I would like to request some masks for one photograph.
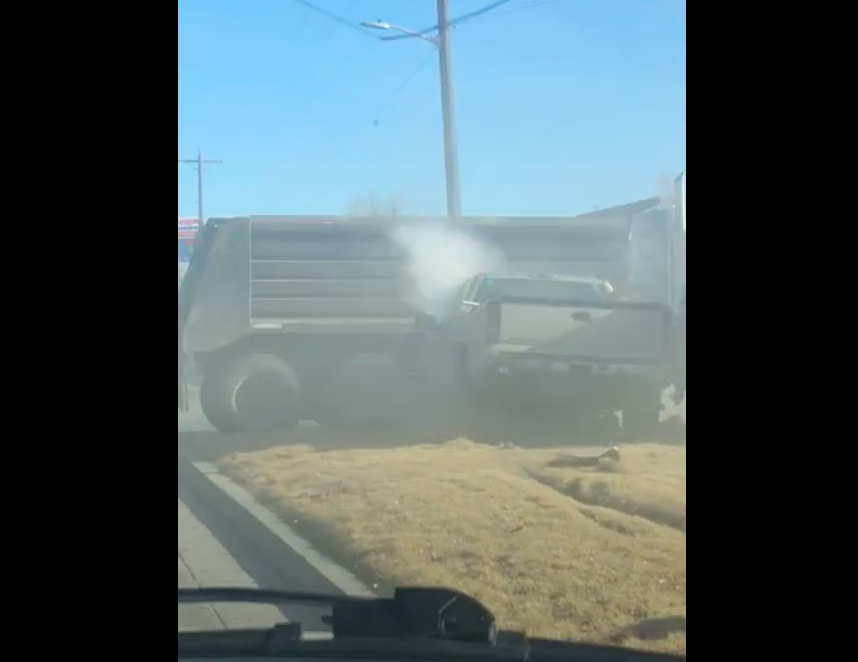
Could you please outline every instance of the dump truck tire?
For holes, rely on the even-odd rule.
[[[204,379],[199,390],[199,400],[202,411],[206,419],[213,428],[218,431],[225,434],[230,434],[240,432],[239,428],[236,428],[233,419],[230,417],[227,403],[218,402],[219,394],[219,389],[216,384],[216,380]]]
[[[328,390],[323,423],[342,429],[359,430],[379,430],[397,427],[404,422],[408,405],[409,382],[403,366],[392,356],[381,354],[368,354],[355,357],[346,362],[334,375]]]
[[[286,362],[276,356],[260,354],[253,354],[235,359],[216,369],[208,371],[204,378],[201,390],[201,403],[203,410],[211,425],[221,432],[227,434],[262,433],[294,430],[300,424],[302,407],[300,382],[296,373]]]

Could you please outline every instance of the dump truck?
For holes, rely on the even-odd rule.
[[[502,262],[504,267],[527,273],[535,271],[599,277],[609,282],[628,280],[629,218],[652,205],[652,200],[577,218],[466,218],[453,222],[443,219],[362,219],[327,217],[250,217],[210,220],[197,236],[194,253],[178,294],[178,410],[188,410],[191,397],[187,384],[191,368],[202,377],[198,400],[208,421],[222,433],[243,433],[293,429],[302,419],[346,427],[389,424],[413,407],[426,407],[433,393],[445,392],[455,352],[445,333],[439,302],[447,301],[456,273],[464,279],[487,270],[479,261]]]

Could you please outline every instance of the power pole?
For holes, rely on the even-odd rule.
[[[177,163],[188,166],[197,171],[198,185],[198,218],[200,229],[205,225],[204,183],[204,171],[206,166],[211,165],[221,165],[223,161],[217,160],[204,160],[200,150],[196,159],[179,159]]]
[[[462,196],[460,166],[458,152],[455,94],[453,73],[449,0],[437,0],[438,26],[439,26],[438,45],[440,60],[442,103],[444,130],[444,141],[446,168],[448,213],[451,218],[458,219],[462,217]]]

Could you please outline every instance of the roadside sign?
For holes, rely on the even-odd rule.
[[[189,262],[193,248],[194,240],[199,229],[199,224],[198,219],[184,218],[178,218],[178,262]]]

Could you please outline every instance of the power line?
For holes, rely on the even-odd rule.
[[[437,24],[409,35],[399,35],[387,37],[379,37],[368,31],[342,15],[319,6],[309,0],[291,0],[307,9],[314,12],[343,27],[357,32],[373,40],[392,41],[413,38],[417,36],[426,36],[438,32],[441,26]],[[479,9],[450,20],[449,27],[453,28],[464,23],[487,15],[513,2],[515,0],[495,0],[495,1]]]
[[[178,164],[187,166],[197,171],[198,195],[198,218],[201,229],[205,224],[204,187],[204,174],[206,166],[215,165],[221,165],[223,162],[219,160],[210,160],[204,159],[201,150],[196,159],[178,159]]]
[[[305,0],[293,0],[296,4],[319,14],[344,26],[348,22],[348,27],[355,29],[366,37],[366,32],[358,28],[341,15],[346,13],[356,4],[357,0],[346,0],[340,14],[318,7]],[[244,105],[240,103],[234,106],[215,126],[220,127],[219,131],[224,131],[241,113]],[[282,92],[282,98],[289,99],[301,86],[301,79],[293,76]],[[309,24],[308,19],[297,24],[297,28],[292,34],[292,41],[297,42]],[[272,82],[281,72],[274,67],[265,80],[266,86]],[[335,36],[331,34],[328,44],[324,44],[326,49]],[[313,85],[318,86],[318,80],[314,79]]]
[[[559,0],[531,0],[519,6],[515,6],[507,7],[505,11],[498,12],[492,15],[492,17],[510,16],[511,15],[549,5],[561,1]]]
[[[319,14],[325,17],[331,21],[343,27],[357,32],[374,40],[378,40],[375,36],[360,27],[355,23],[349,20],[341,15],[319,6],[308,0],[291,0],[309,10]]]
[[[371,119],[372,125],[368,123],[361,128],[349,139],[343,142],[326,156],[321,162],[322,167],[326,165],[337,157],[347,148],[363,136],[371,126],[377,126],[388,107],[396,101],[427,66],[430,62],[435,57],[435,53],[430,52],[402,81],[384,101],[373,111],[373,115]]]
[[[327,81],[322,85],[322,76],[314,74],[309,83],[304,89],[304,95],[307,96],[315,88],[323,88],[327,85]],[[320,50],[327,51],[329,46],[338,36],[332,31],[328,31],[327,40],[319,44]],[[349,12],[357,2],[356,0],[347,0],[341,10],[341,15]],[[291,95],[299,86],[298,78],[296,77],[292,86],[289,90],[287,97]],[[346,62],[350,62],[352,58],[350,53],[349,57],[345,57],[342,61]],[[334,73],[334,75],[340,72],[338,68]],[[323,78],[330,78],[330,76],[326,76]]]
[[[469,21],[485,16],[513,2],[513,0],[496,0],[496,1],[482,8],[450,20],[448,24],[450,28],[454,28]],[[416,36],[427,36],[438,32],[441,26],[438,24],[418,31],[412,34],[403,34],[380,38],[384,41],[395,41],[412,38]]]

